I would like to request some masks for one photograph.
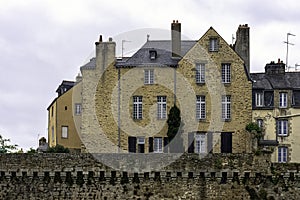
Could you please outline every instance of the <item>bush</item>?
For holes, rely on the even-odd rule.
[[[47,152],[50,153],[68,153],[71,151],[69,149],[64,147],[64,146],[58,144],[54,147],[50,147]]]

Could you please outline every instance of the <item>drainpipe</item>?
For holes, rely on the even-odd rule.
[[[120,93],[121,89],[120,86],[121,88],[120,75],[120,68],[118,68],[118,153],[120,153],[120,147],[121,149],[120,145],[121,147],[120,142],[120,134],[121,130],[120,127],[121,123],[120,119],[121,121],[120,116]]]

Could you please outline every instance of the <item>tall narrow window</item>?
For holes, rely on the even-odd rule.
[[[142,119],[142,96],[134,96],[133,99],[133,119]]]
[[[81,104],[80,103],[76,103],[75,106],[75,115],[80,115],[81,113]]]
[[[231,64],[227,63],[226,64],[222,64],[222,83],[230,83],[231,79]]]
[[[160,119],[166,119],[166,96],[158,96],[157,99],[157,118]]]
[[[54,127],[54,126],[51,127],[52,137],[52,141],[54,144],[55,140]]]
[[[199,134],[198,132],[195,136],[195,153],[206,153],[206,138],[204,133]]]
[[[257,119],[257,125],[261,128],[263,128],[263,120],[261,119]]]
[[[201,63],[202,64],[196,64],[196,76],[195,74],[196,79],[196,83],[205,83],[205,64]]]
[[[62,126],[62,138],[68,138],[68,126]]]
[[[287,158],[288,148],[286,147],[278,147],[278,162],[287,162]]]
[[[145,69],[144,72],[144,84],[154,84],[154,69]]]
[[[277,123],[277,132],[278,136],[288,136],[288,120],[278,120]]]
[[[196,119],[205,119],[206,117],[206,109],[205,96],[196,96]]]
[[[216,38],[210,38],[209,41],[209,51],[218,51],[218,39]]]
[[[281,93],[279,93],[279,107],[282,108],[286,108],[287,106],[287,93],[283,92]]]
[[[143,137],[138,137],[137,139],[138,149],[138,153],[144,153],[145,152],[144,148],[145,150],[145,138]]]
[[[155,137],[154,140],[154,145],[153,146],[154,150],[153,148],[154,153],[162,153],[163,152],[162,149],[163,144],[162,143],[162,138],[160,137]]]
[[[264,101],[263,97],[263,93],[261,92],[256,92],[255,95],[255,103],[256,107],[262,107],[263,105],[263,101]]]
[[[223,120],[227,120],[231,118],[231,96],[225,95],[223,95],[222,98],[222,118]]]

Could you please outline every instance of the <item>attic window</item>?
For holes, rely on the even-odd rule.
[[[210,38],[209,41],[209,51],[212,52],[218,51],[219,47],[218,43],[218,39],[216,38]]]
[[[157,51],[155,50],[151,50],[149,51],[150,57],[151,60],[155,60],[157,57]]]

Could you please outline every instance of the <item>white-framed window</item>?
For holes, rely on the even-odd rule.
[[[167,107],[166,100],[166,96],[157,96],[157,118],[160,119],[166,119],[166,105]]]
[[[142,96],[133,96],[133,119],[142,119]]]
[[[62,138],[68,138],[68,126],[62,126]]]
[[[218,51],[218,39],[216,38],[210,38],[209,41],[209,51]]]
[[[226,95],[222,95],[222,118],[223,120],[227,120],[231,118],[231,96]]]
[[[287,162],[288,152],[288,147],[280,146],[282,147],[278,147],[278,162],[284,163]]]
[[[75,106],[75,115],[80,115],[81,113],[82,107],[80,103],[76,103]]]
[[[279,93],[279,107],[282,108],[286,108],[287,106],[287,93],[286,92],[283,92]]]
[[[263,100],[264,100],[263,96],[263,92],[256,92],[255,95],[255,103],[256,107],[262,107],[263,105]]]
[[[222,74],[222,83],[230,83],[231,81],[231,64],[229,63],[223,63],[221,68]]]
[[[203,96],[197,95],[196,98],[196,119],[205,119],[206,117],[206,107],[205,96]]]
[[[205,83],[205,64],[203,63],[197,63],[196,66],[196,73],[195,75],[196,79],[196,83]]]
[[[162,137],[155,137],[153,143],[154,141],[153,146],[153,152],[156,153],[162,153],[163,151],[162,147],[163,149]]]
[[[137,144],[145,144],[145,138],[143,137],[137,137]]]
[[[288,136],[288,120],[278,120],[277,123],[277,132],[278,136]]]
[[[257,125],[261,128],[263,128],[263,120],[261,119],[257,119]]]
[[[144,84],[154,84],[154,69],[145,69],[144,72]]]
[[[203,133],[196,133],[195,136],[195,153],[206,153],[206,135]]]

